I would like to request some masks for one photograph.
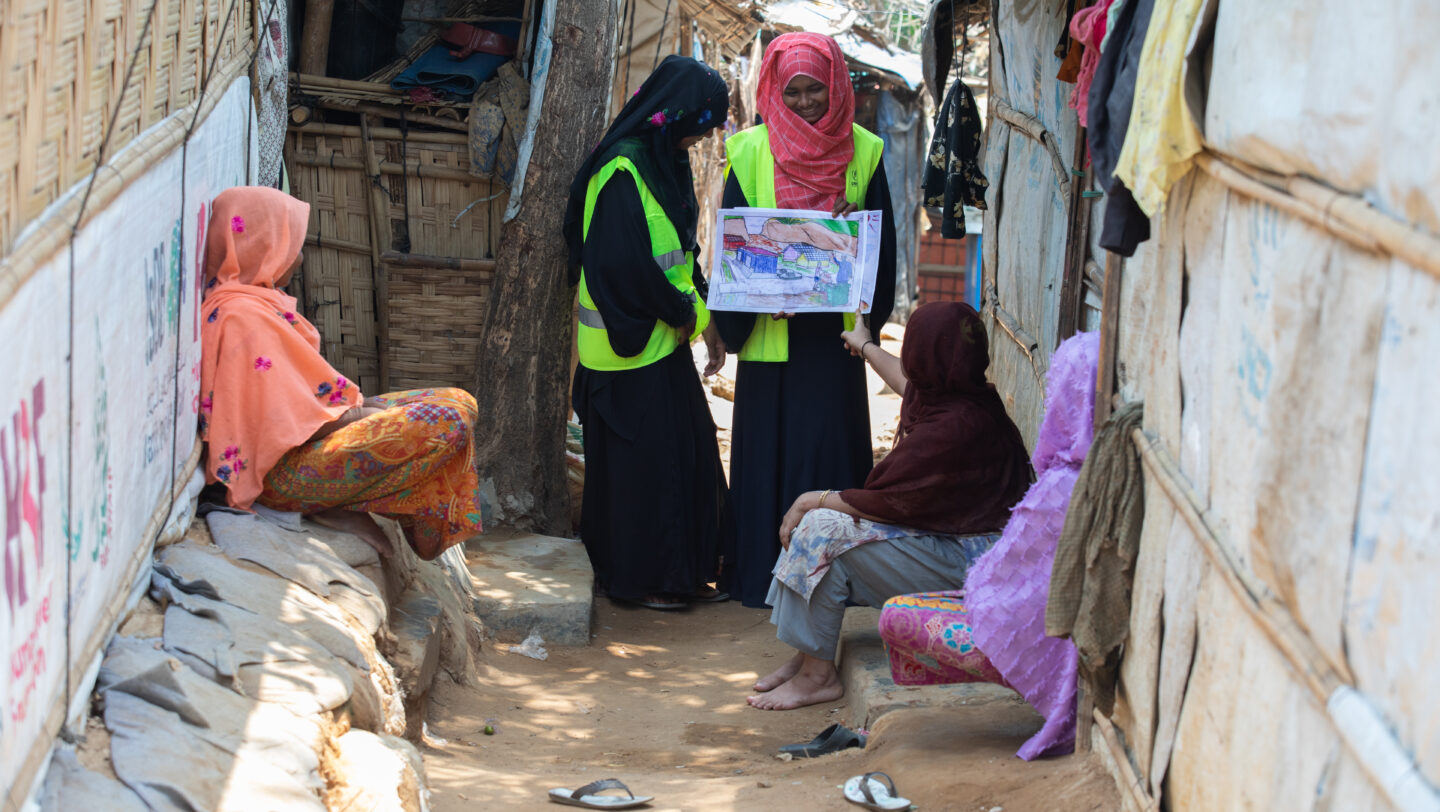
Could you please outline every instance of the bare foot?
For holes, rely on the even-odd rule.
[[[388,558],[394,554],[394,547],[382,529],[368,513],[337,508],[332,508],[308,517],[325,527],[357,536],[373,547],[382,558]]]
[[[794,656],[784,663],[781,667],[757,681],[754,685],[754,690],[761,693],[770,691],[786,683],[799,671],[805,656],[797,652]]]
[[[844,695],[844,687],[832,662],[803,655],[804,661],[799,671],[787,682],[769,692],[748,697],[747,701],[753,708],[769,710],[787,710],[836,700]]]

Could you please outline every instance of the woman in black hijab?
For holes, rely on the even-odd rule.
[[[586,472],[580,532],[600,585],[611,597],[658,609],[682,609],[690,599],[724,599],[708,587],[733,537],[727,490],[711,416],[691,357],[690,342],[702,330],[711,354],[705,375],[713,374],[725,360],[722,346],[703,304],[708,287],[695,259],[698,210],[687,150],[727,120],[729,90],[717,72],[690,58],[672,56],[665,59],[626,105],[572,182],[564,223],[572,283],[580,283],[579,365],[574,378],[573,405],[583,425]]]

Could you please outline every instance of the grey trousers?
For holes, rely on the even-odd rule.
[[[824,660],[834,660],[847,600],[859,605],[879,607],[892,597],[914,593],[962,589],[969,566],[999,538],[998,534],[957,538],[953,536],[916,536],[869,542],[846,552],[834,560],[808,600],[773,577],[767,600],[772,607],[771,621],[777,628],[777,637],[804,654]]]

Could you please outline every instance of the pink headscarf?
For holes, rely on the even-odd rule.
[[[264,489],[264,478],[284,454],[306,442],[319,428],[364,401],[358,387],[332,368],[319,352],[321,335],[297,310],[296,300],[275,287],[303,248],[310,205],[273,188],[236,186],[221,193],[213,201],[206,245],[206,274],[210,284],[203,302],[200,434],[209,443],[205,470],[207,482],[224,482],[231,506],[248,509]]]
[[[775,182],[777,203],[780,207],[829,211],[845,187],[845,172],[854,154],[853,126],[855,105],[853,88],[844,56],[835,40],[827,36],[811,33],[790,33],[776,37],[767,48],[760,69],[757,106],[769,132],[771,150],[775,163]],[[783,99],[784,88],[798,75],[810,76],[825,85],[829,91],[829,108],[825,115],[813,126],[787,107]]]

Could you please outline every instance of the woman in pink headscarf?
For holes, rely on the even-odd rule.
[[[777,532],[783,514],[800,493],[823,488],[861,487],[873,464],[864,363],[836,339],[847,326],[842,313],[764,314],[717,312],[712,315],[728,350],[739,354],[734,415],[731,478],[737,529],[736,549],[726,557],[725,589],[748,606],[765,606],[773,569],[780,550]],[[727,169],[723,206],[797,209],[842,214],[864,209],[883,211],[882,244],[871,312],[866,318],[877,336],[890,315],[894,301],[895,243],[889,191],[881,158],[882,140],[854,123],[855,99],[846,61],[834,39],[809,32],[778,36],[768,46],[759,72],[758,109],[764,124],[734,134],[726,141]]]

